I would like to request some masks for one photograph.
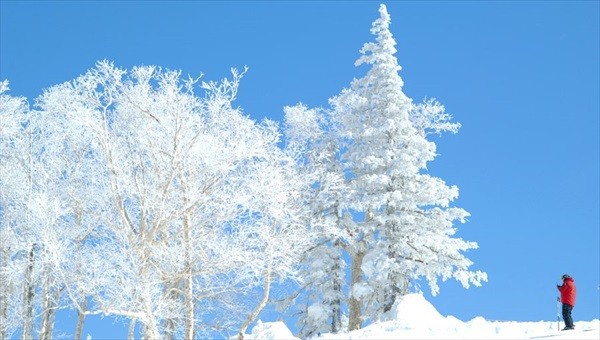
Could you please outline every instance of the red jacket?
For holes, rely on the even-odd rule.
[[[575,284],[573,278],[569,277],[564,279],[563,280],[563,285],[559,286],[558,287],[559,290],[561,295],[561,301],[563,304],[567,304],[572,306],[574,307],[575,306],[576,294],[576,289]]]

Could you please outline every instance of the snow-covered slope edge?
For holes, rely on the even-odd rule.
[[[348,333],[330,334],[323,334],[315,339],[537,339],[600,339],[600,320],[575,322],[576,329],[572,331],[557,331],[557,321],[522,322],[504,321],[488,321],[481,317],[465,322],[451,316],[443,316],[420,294],[410,294],[405,296],[397,302],[384,320],[377,322],[362,329]],[[282,322],[268,323],[259,322],[245,339],[296,339],[289,330]],[[564,326],[561,321],[560,327]]]

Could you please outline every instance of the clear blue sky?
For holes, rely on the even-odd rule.
[[[573,313],[575,320],[589,320],[600,317],[599,182],[599,1],[387,1],[390,15],[407,95],[418,102],[425,97],[436,97],[463,127],[457,135],[444,135],[436,140],[440,156],[428,166],[431,173],[460,188],[461,195],[456,204],[472,213],[468,223],[459,227],[459,236],[479,243],[480,248],[467,255],[476,263],[472,268],[487,271],[490,280],[483,287],[466,290],[453,281],[442,285],[439,297],[426,296],[443,315],[451,314],[465,321],[479,315],[489,319],[527,321],[556,320],[556,285],[564,272],[574,277],[578,287],[578,301]],[[30,103],[46,87],[76,78],[100,60],[105,58],[126,69],[138,65],[156,65],[215,80],[229,75],[229,68],[250,67],[241,85],[237,102],[251,118],[282,120],[282,107],[302,101],[310,106],[327,106],[327,100],[365,71],[353,67],[363,43],[373,40],[368,30],[378,15],[379,1],[288,1],[281,2],[253,1],[219,2],[185,1],[0,1],[0,79],[10,79],[11,94],[29,97]],[[83,334],[95,333],[103,323],[91,321]]]

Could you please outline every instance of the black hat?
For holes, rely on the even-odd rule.
[[[563,276],[562,274],[562,279],[565,279],[570,278],[570,275],[566,274],[564,274]]]

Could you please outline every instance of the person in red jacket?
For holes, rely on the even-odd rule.
[[[574,325],[571,313],[575,305],[576,295],[576,287],[573,278],[567,274],[562,275],[563,285],[557,285],[558,291],[559,289],[561,295],[560,300],[562,303],[562,311],[563,319],[565,323],[565,328],[562,330],[570,330],[574,329]]]

